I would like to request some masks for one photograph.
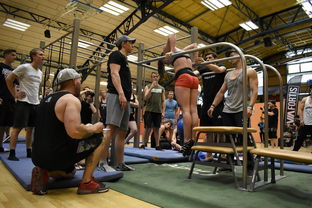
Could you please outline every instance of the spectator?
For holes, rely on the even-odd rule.
[[[132,91],[131,72],[128,64],[127,57],[134,49],[134,44],[136,39],[129,37],[125,35],[121,35],[116,42],[116,46],[118,47],[118,50],[111,53],[109,57],[107,65],[108,77],[108,82],[107,89],[108,87],[107,100],[107,106],[106,125],[110,130],[105,136],[104,153],[102,157],[99,165],[99,169],[106,171],[115,171],[107,163],[109,148],[113,135],[116,135],[115,142],[116,160],[117,164],[115,168],[121,171],[129,171],[134,169],[124,163],[124,149],[125,137],[127,132],[130,113],[130,100]]]
[[[159,130],[161,123],[163,115],[164,117],[165,103],[165,90],[162,86],[158,84],[159,78],[159,74],[155,72],[152,72],[151,77],[152,79],[152,83],[145,86],[144,93],[144,100],[146,104],[145,106],[144,119],[144,125],[145,129],[143,135],[143,143],[140,148],[145,148],[147,145],[150,133],[153,128],[153,130],[156,142],[156,146],[155,149],[157,150],[161,150],[159,143],[160,134],[159,136]]]
[[[12,64],[15,61],[16,57],[16,50],[12,49],[7,49],[3,51],[4,59],[3,63],[0,63],[0,152],[4,152],[5,150],[3,146],[3,139],[4,133],[8,134],[10,128],[13,124],[15,99],[14,98],[11,94],[7,86],[6,81],[7,76],[13,71]]]
[[[13,125],[10,141],[10,153],[8,158],[9,160],[18,161],[18,159],[15,154],[15,149],[17,141],[18,136],[21,130],[26,127],[26,139],[27,157],[31,157],[31,153],[32,133],[34,125],[35,125],[36,109],[39,103],[39,91],[40,85],[42,78],[42,73],[40,69],[43,63],[44,59],[44,54],[42,50],[43,49],[35,48],[30,51],[31,64],[23,64],[19,66],[11,73],[7,76],[6,81],[8,88],[11,93],[13,97],[17,99]],[[14,81],[16,78],[19,82],[19,90],[15,92]]]

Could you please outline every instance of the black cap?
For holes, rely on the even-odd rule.
[[[116,41],[116,46],[119,47],[121,46],[122,42],[131,41],[129,42],[135,43],[136,39],[135,38],[131,38],[125,35],[123,35],[119,37]]]

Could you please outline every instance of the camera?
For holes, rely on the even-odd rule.
[[[94,97],[95,95],[95,93],[91,91],[88,91],[85,93],[86,97],[89,96]]]

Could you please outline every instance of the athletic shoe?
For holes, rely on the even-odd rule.
[[[191,139],[191,140],[187,142],[182,146],[182,150],[181,151],[183,154],[183,156],[187,156],[191,155],[192,150],[191,149],[195,142],[193,142],[195,141]]]
[[[47,170],[45,170],[39,167],[35,166],[32,171],[31,186],[31,190],[34,194],[38,195],[42,195],[47,194],[47,186],[49,177],[48,174]]]
[[[145,149],[145,145],[142,144],[139,148],[141,149]]]
[[[129,166],[124,163],[120,163],[114,168],[118,171],[134,171],[135,169]]]
[[[116,170],[107,164],[101,163],[99,164],[97,169],[101,171],[108,172],[112,172],[116,171]]]
[[[5,147],[0,147],[0,153],[7,152],[9,152],[9,149],[3,148]]]
[[[13,161],[19,161],[19,157],[18,159],[15,155],[8,155],[10,156],[6,159]]]
[[[161,146],[157,146],[156,145],[155,150],[160,150],[161,151],[162,150]]]
[[[108,191],[109,190],[109,186],[104,184],[104,183],[96,181],[93,177],[90,182],[86,183],[80,183],[77,192],[77,194],[84,194],[99,193],[103,193]]]

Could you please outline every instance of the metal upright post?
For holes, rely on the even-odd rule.
[[[137,78],[136,87],[139,104],[137,111],[136,118],[137,126],[138,130],[134,140],[134,147],[139,147],[140,133],[141,127],[140,129],[141,115],[141,111],[143,108],[143,97],[142,88],[143,90],[142,81],[142,76],[143,66],[140,64],[138,64],[137,67]],[[144,45],[143,43],[139,43],[138,52],[138,61],[142,61],[143,59],[143,55]]]
[[[42,41],[41,39],[39,47],[42,49],[45,47],[45,41]]]
[[[275,72],[278,78],[279,82],[280,100],[280,112],[279,116],[280,120],[280,148],[283,149],[284,149],[284,140],[283,136],[284,130],[284,122],[283,124],[284,118],[284,111],[283,106],[284,108],[283,95],[283,83],[281,74],[279,73],[277,69],[270,65],[268,65],[266,64],[265,66],[270,69],[274,72]],[[280,175],[283,176],[284,174],[284,160],[281,160],[280,165]]]
[[[73,24],[72,38],[71,45],[70,58],[69,67],[76,69],[77,56],[78,46],[79,37],[80,25],[80,19],[75,18]]]
[[[99,121],[99,102],[100,86],[101,70],[101,65],[99,62],[96,68],[97,70],[96,69],[96,74],[95,91],[95,99],[94,101],[97,112],[96,113],[93,120],[94,123]]]
[[[267,70],[264,69],[263,72],[263,84],[264,88],[263,92],[264,96],[264,147],[267,148],[268,146],[268,75]],[[268,159],[269,158],[265,157],[264,162],[264,180],[265,182],[268,181]]]
[[[197,43],[198,39],[198,28],[196,27],[192,27],[191,30],[191,43]],[[194,56],[195,55],[191,54],[191,58],[194,62]]]

